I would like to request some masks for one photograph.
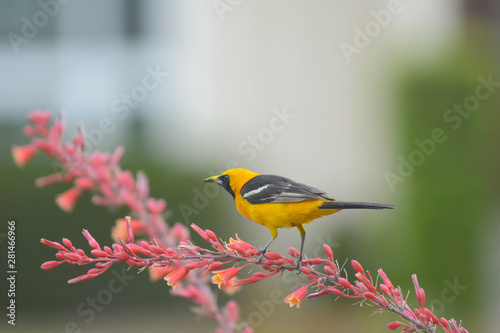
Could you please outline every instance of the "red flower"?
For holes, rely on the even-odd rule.
[[[308,286],[303,286],[297,290],[289,295],[285,300],[285,303],[289,303],[290,307],[297,305],[297,308],[300,308],[300,306],[302,299],[306,296],[307,292]]]
[[[152,281],[156,281],[162,278],[172,272],[171,266],[167,267],[169,268],[163,267],[149,266],[148,269],[151,282]]]
[[[18,167],[24,167],[26,164],[39,150],[38,146],[37,146],[33,144],[28,144],[30,145],[19,146],[15,146],[12,148],[12,152],[13,158],[15,162]]]
[[[239,267],[233,267],[226,269],[213,272],[217,274],[212,277],[212,283],[217,284],[220,290],[222,286],[222,284],[228,284],[229,281],[243,268],[247,266],[246,264],[245,266]]]
[[[59,207],[66,212],[71,212],[73,209],[76,202],[80,196],[82,191],[78,188],[74,187],[60,194],[56,197],[56,202]]]
[[[157,215],[161,214],[165,209],[166,207],[166,201],[162,199],[157,199],[149,198],[147,201],[146,206],[147,204],[147,208],[152,214]]]
[[[393,285],[385,273],[382,269],[379,269],[378,271],[379,275],[382,279],[389,290],[393,290],[394,289]]]
[[[231,250],[235,251],[244,253],[250,250],[254,251],[255,247],[239,238],[238,234],[236,234],[236,240],[230,237],[230,241],[228,245],[227,243],[227,248]],[[237,251],[237,249],[242,249],[239,251]]]
[[[167,282],[170,287],[171,285],[175,291],[176,288],[183,279],[188,275],[189,271],[189,270],[184,267],[182,267],[165,276],[164,278]]]
[[[91,178],[87,177],[80,177],[76,179],[75,180],[75,186],[83,190],[90,190],[94,188],[95,186],[94,182]]]
[[[112,228],[112,232],[111,236],[117,243],[119,238],[123,240],[129,239],[128,238],[128,228],[126,219],[119,219],[116,221],[116,225]],[[145,225],[140,221],[135,219],[131,219],[131,224],[133,235],[144,233],[147,231]]]
[[[237,322],[239,315],[239,308],[237,303],[233,300],[232,300],[227,303],[225,309],[226,307],[227,316],[230,323],[237,324]]]

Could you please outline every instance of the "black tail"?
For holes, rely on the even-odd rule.
[[[325,202],[318,208],[323,209],[394,209],[395,205],[375,203],[361,202],[349,202],[335,201],[330,202]]]

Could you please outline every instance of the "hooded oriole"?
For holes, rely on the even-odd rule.
[[[261,250],[259,261],[263,258],[270,244],[278,235],[277,228],[287,228],[296,227],[301,235],[301,248],[297,267],[301,266],[303,249],[306,232],[303,225],[323,216],[335,213],[343,209],[393,209],[394,205],[374,203],[337,201],[329,196],[324,192],[315,188],[284,177],[273,175],[261,175],[242,168],[229,169],[220,175],[207,178],[203,182],[213,182],[218,184],[231,194],[240,213],[252,221],[265,226],[270,230],[272,238]]]

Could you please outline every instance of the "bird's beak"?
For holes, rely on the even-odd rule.
[[[218,183],[219,185],[220,181],[218,178],[220,176],[211,176],[213,177],[209,177],[203,180],[203,182],[209,182]]]

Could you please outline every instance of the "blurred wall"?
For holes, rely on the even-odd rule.
[[[121,143],[127,147],[124,168],[145,170],[151,179],[153,195],[168,199],[172,221],[195,222],[227,239],[237,233],[258,245],[268,240],[268,231],[238,215],[227,193],[216,196],[194,214],[186,214],[184,208],[193,208],[194,193],[205,190],[199,180],[233,166],[242,166],[258,172],[280,174],[317,187],[340,199],[397,203],[395,212],[343,212],[310,225],[306,249],[311,255],[324,241],[333,246],[339,260],[355,258],[370,265],[372,272],[381,267],[406,289],[411,289],[410,274],[417,273],[434,307],[443,306],[443,315],[464,318],[469,328],[494,321],[499,302],[489,296],[487,281],[476,272],[487,270],[490,277],[498,273],[498,222],[497,199],[498,96],[495,85],[488,99],[455,131],[443,116],[456,103],[463,103],[479,84],[478,77],[500,81],[498,61],[498,5],[490,1],[226,1],[106,1],[97,5],[88,1],[0,1],[0,159],[1,175],[0,205],[21,224],[24,249],[19,250],[27,271],[20,280],[27,317],[45,308],[49,322],[42,327],[55,331],[75,315],[73,309],[99,285],[64,286],[64,292],[53,292],[76,272],[42,272],[37,268],[51,253],[32,253],[41,237],[75,237],[83,227],[92,228],[106,241],[113,219],[127,212],[114,212],[113,217],[83,199],[71,217],[52,206],[54,196],[63,188],[39,190],[31,186],[35,178],[51,172],[47,160],[37,159],[22,172],[12,165],[10,146],[27,142],[19,135],[29,109],[49,108],[65,117],[70,133],[80,121],[87,131],[90,149],[108,150]],[[146,311],[186,309],[190,306],[168,296],[168,289],[140,278],[91,324],[82,326],[98,332],[113,314],[138,304]],[[318,330],[327,328],[342,319],[345,302],[312,301],[303,318],[314,315]],[[429,155],[414,141],[429,139],[436,128],[445,128],[447,137]],[[300,244],[297,230],[284,230],[274,245],[276,252]],[[290,309],[277,306],[272,321],[266,318],[259,329],[273,331],[275,322],[289,322]],[[344,316],[373,331],[375,325],[368,310],[359,314],[355,309]],[[266,291],[242,293],[245,314],[256,310],[250,297],[265,297]],[[456,277],[463,287],[449,303],[441,297]],[[58,318],[53,313],[57,306],[67,308],[68,313]],[[54,303],[44,307],[46,298]],[[350,332],[351,326],[339,329]]]

